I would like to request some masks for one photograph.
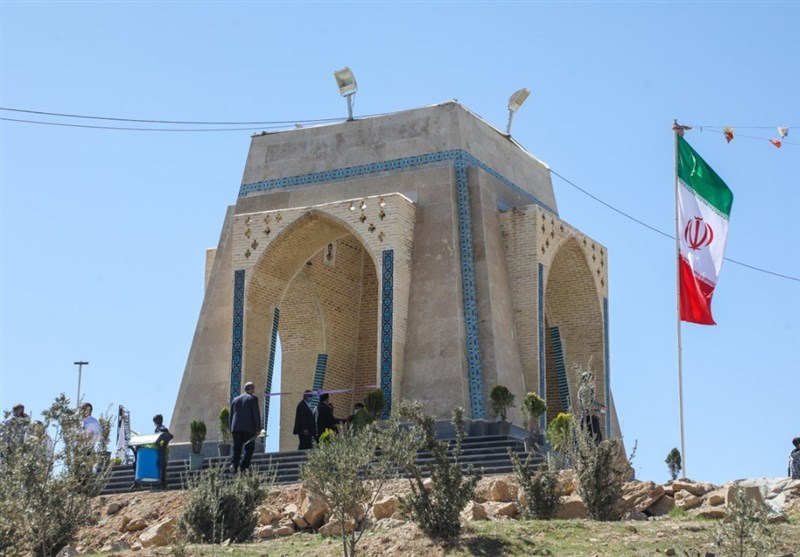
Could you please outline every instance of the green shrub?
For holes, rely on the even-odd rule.
[[[225,540],[233,542],[244,542],[251,538],[254,530],[258,523],[258,516],[255,510],[268,491],[271,480],[250,470],[235,475],[229,480],[224,475],[224,466],[210,468],[199,474],[190,478],[180,522],[189,542],[196,543],[220,543]]]
[[[364,401],[365,408],[374,419],[376,419],[383,413],[385,405],[385,397],[382,389],[375,389],[365,394]]]
[[[546,412],[546,401],[539,396],[534,392],[528,392],[523,400],[522,409],[523,416],[529,421],[529,428],[532,430],[537,429],[538,419],[542,414]]]
[[[509,448],[508,453],[511,459],[516,477],[525,494],[526,502],[522,509],[523,514],[527,519],[547,520],[553,517],[558,508],[560,496],[558,485],[558,475],[553,464],[541,464],[537,470],[533,470],[532,461],[535,454],[529,453],[523,462],[516,453]]]
[[[494,416],[499,416],[503,422],[507,420],[507,412],[509,409],[514,407],[515,396],[508,388],[503,385],[495,385],[490,393],[490,406]]]
[[[63,393],[54,402],[49,409],[42,413],[43,421],[27,427],[25,438],[9,439],[6,424],[2,426],[3,459],[0,465],[0,555],[22,555],[31,554],[41,557],[53,556],[70,542],[79,528],[87,523],[91,517],[86,511],[92,498],[98,494],[107,481],[110,467],[99,453],[92,437],[85,435],[80,426],[81,418]],[[48,431],[54,434],[51,440]]]
[[[218,421],[218,430],[220,437],[220,441],[223,443],[231,444],[232,436],[230,428],[230,412],[228,406],[223,406],[220,411]]]
[[[401,498],[402,505],[410,517],[428,537],[453,541],[461,533],[460,513],[473,496],[475,488],[482,474],[470,465],[465,476],[461,469],[462,443],[465,436],[463,410],[457,407],[453,411],[452,422],[456,432],[456,437],[452,445],[436,439],[434,430],[435,416],[425,412],[420,402],[401,401],[397,413],[401,418],[411,421],[416,431],[415,436],[421,439],[421,447],[431,452],[432,462],[422,467],[415,462],[416,452],[408,450],[392,456],[409,478],[411,495]],[[431,488],[426,488],[423,484],[426,473],[432,481]]]
[[[673,448],[668,454],[665,460],[669,470],[671,478],[674,482],[678,477],[678,475],[682,469],[682,461],[680,452],[677,448]]]
[[[559,413],[548,425],[546,432],[546,437],[554,451],[563,451],[568,448],[570,436],[570,424],[572,420],[572,414],[568,413]]]
[[[202,445],[206,438],[207,430],[205,422],[201,420],[195,420],[190,423],[190,441],[192,454],[200,454],[202,449]]]
[[[724,554],[733,557],[742,557],[768,555],[773,546],[774,542],[768,520],[768,510],[763,502],[755,498],[749,496],[743,488],[736,485],[727,506],[727,516],[718,526],[714,533],[714,541]]]

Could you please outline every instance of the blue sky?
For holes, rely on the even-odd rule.
[[[800,434],[800,93],[800,2],[498,3],[183,3],[12,2],[0,1],[0,105],[4,107],[73,114],[184,121],[292,121],[346,116],[331,72],[348,64],[358,76],[355,116],[404,110],[454,98],[499,128],[505,127],[507,97],[522,86],[533,92],[514,120],[513,137],[559,174],[622,211],[670,234],[674,227],[673,118],[696,127],[686,138],[727,182],[734,193],[727,257],[796,278],[792,281],[726,262],[714,299],[716,327],[682,326],[687,464],[690,477],[719,483],[737,478],[783,475],[791,438]],[[216,246],[226,206],[235,203],[252,132],[134,132],[47,126],[0,121],[0,409],[21,401],[37,414],[61,391],[74,398],[78,377],[73,360],[88,359],[81,392],[99,410],[122,403],[131,410],[134,430],[149,430],[154,412],[170,417],[202,300],[204,249]],[[640,478],[664,481],[668,476],[663,459],[679,441],[676,359],[674,242],[615,213],[554,176],[560,216],[609,248],[612,386],[627,445],[639,442],[634,465]],[[0,112],[1,117],[102,125],[110,123]],[[782,150],[769,144],[777,125],[791,128]],[[738,137],[728,146],[715,126],[734,126]]]

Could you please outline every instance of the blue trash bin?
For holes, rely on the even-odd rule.
[[[160,450],[155,447],[142,446],[137,449],[136,454],[135,483],[156,483],[161,482],[161,459]]]

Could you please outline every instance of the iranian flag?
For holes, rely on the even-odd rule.
[[[731,191],[716,173],[682,137],[678,135],[678,174],[677,178],[678,200],[679,267],[680,315],[682,321],[711,325],[716,324],[711,314],[711,301],[723,262],[733,196]]]

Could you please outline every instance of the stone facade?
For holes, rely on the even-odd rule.
[[[185,438],[192,419],[215,423],[220,408],[239,393],[244,382],[253,380],[259,391],[293,393],[282,400],[280,450],[297,446],[291,432],[295,404],[305,388],[332,390],[337,415],[345,416],[365,392],[378,385],[387,395],[386,415],[401,398],[420,399],[429,410],[444,418],[456,404],[474,421],[489,420],[488,393],[495,384],[505,384],[521,399],[528,390],[546,394],[549,418],[576,402],[577,382],[572,365],[590,365],[595,372],[598,400],[609,407],[602,427],[619,436],[609,384],[607,249],[559,219],[548,167],[454,101],[427,108],[326,126],[253,136],[237,204],[228,208],[218,246],[206,254],[206,295],[170,426],[178,438]],[[272,384],[278,338],[282,352],[281,385]],[[260,396],[266,412],[271,397]],[[512,411],[511,420],[521,424],[520,415]]]

